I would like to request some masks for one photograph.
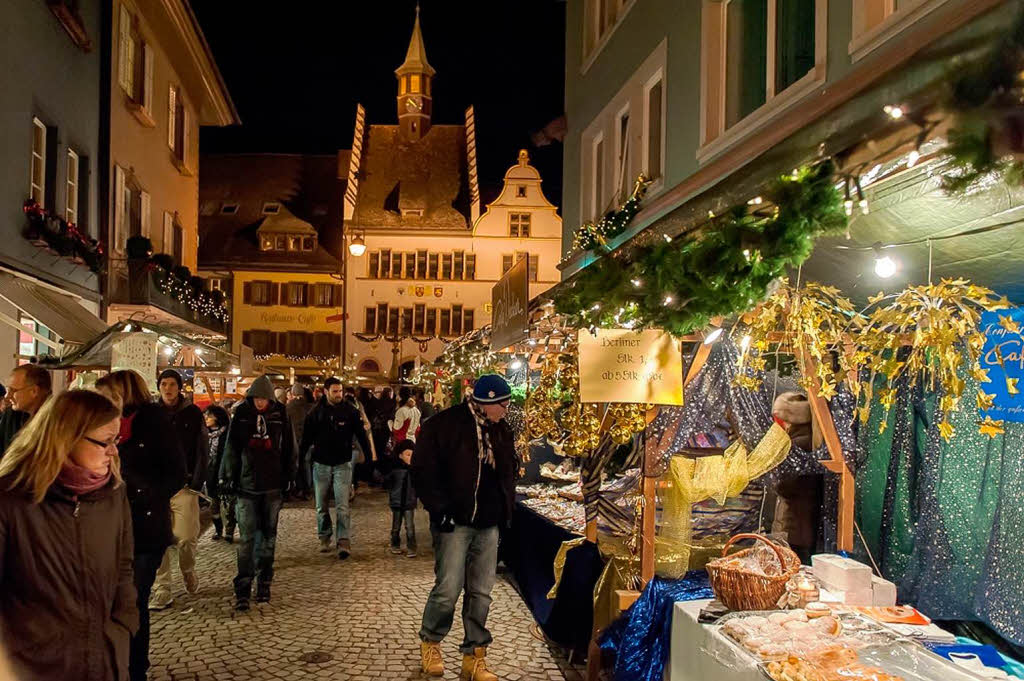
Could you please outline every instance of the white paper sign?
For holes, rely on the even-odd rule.
[[[145,380],[150,392],[157,393],[157,338],[156,334],[137,332],[124,334],[122,338],[114,343],[111,350],[111,371],[126,370],[132,370],[138,372]]]

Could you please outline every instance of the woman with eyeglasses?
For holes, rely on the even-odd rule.
[[[133,583],[131,514],[119,463],[117,444],[121,411],[100,393],[74,389],[50,400],[17,435],[0,464],[0,648],[5,649],[16,677],[22,681],[48,680],[117,681],[128,678],[130,639],[138,627],[136,592]]]
[[[114,371],[96,382],[97,390],[109,396],[122,410],[118,447],[131,510],[134,544],[134,562],[135,584],[138,596],[139,628],[131,643],[130,674],[131,681],[145,681],[149,666],[149,644],[150,622],[148,605],[156,574],[166,549],[173,541],[170,499],[186,485],[187,477],[185,457],[178,438],[165,409],[154,402],[143,377],[131,370]]]

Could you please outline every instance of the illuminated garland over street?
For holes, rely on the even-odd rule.
[[[230,320],[230,313],[227,307],[223,302],[223,295],[215,295],[221,292],[211,292],[194,286],[191,282],[180,277],[158,265],[153,265],[157,273],[156,280],[157,286],[160,291],[181,302],[194,312],[201,314],[225,323]]]

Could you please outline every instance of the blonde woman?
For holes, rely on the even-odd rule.
[[[48,401],[18,435],[0,463],[0,639],[17,677],[23,681],[46,680],[119,681],[128,677],[130,639],[139,625],[133,581],[131,516],[117,450],[120,419],[119,409],[100,393],[75,389]]]
[[[124,478],[126,482],[133,526],[135,587],[138,594],[139,628],[131,643],[130,672],[132,681],[145,681],[149,666],[149,600],[157,572],[166,550],[174,541],[170,499],[186,485],[185,459],[179,440],[164,409],[154,402],[142,376],[134,371],[122,370],[108,374],[97,381],[96,388],[122,406],[119,450]]]

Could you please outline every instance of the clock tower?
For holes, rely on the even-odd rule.
[[[412,35],[404,63],[395,71],[398,82],[398,118],[401,136],[405,141],[417,141],[426,135],[430,128],[432,108],[432,78],[435,72],[427,60],[419,20],[419,5],[417,4],[415,21]]]

